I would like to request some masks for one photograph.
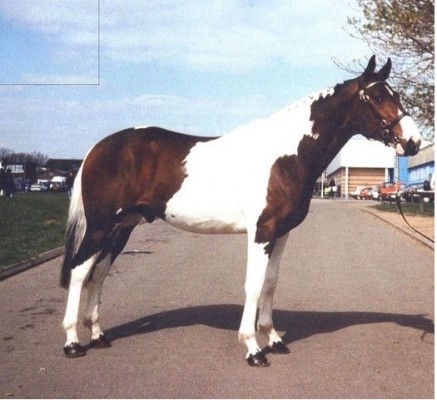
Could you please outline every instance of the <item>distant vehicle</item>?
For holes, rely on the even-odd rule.
[[[372,187],[367,187],[361,190],[359,198],[366,200],[378,200],[379,198],[379,194],[377,185]]]
[[[375,200],[379,200],[379,187],[377,186],[373,186],[371,191],[372,197]]]
[[[402,198],[406,201],[410,203],[419,203],[423,200],[424,203],[434,202],[434,190],[432,189],[429,181],[425,181],[423,185],[412,185],[407,187],[403,193]]]
[[[46,192],[48,191],[48,187],[42,184],[32,184],[30,187],[30,191],[33,192]]]
[[[67,189],[67,178],[64,176],[54,176],[50,182],[50,186],[49,187],[51,192],[65,192]]]
[[[373,198],[372,192],[372,188],[371,187],[367,187],[367,188],[362,189],[359,196],[360,199],[368,200],[372,200]]]
[[[413,203],[417,203],[420,202],[420,195],[418,192],[418,190],[422,189],[422,185],[416,185],[418,184],[414,185],[410,185],[406,187],[402,195],[402,198],[407,202]]]
[[[355,190],[354,191],[350,193],[350,196],[356,199],[360,199],[361,197],[361,191],[367,188],[364,186],[357,186]]]
[[[51,192],[61,192],[66,190],[66,177],[62,176],[54,176],[50,182],[50,186],[49,187]]]
[[[380,186],[379,190],[379,194],[381,202],[388,201],[390,202],[395,201],[396,197],[398,194],[402,196],[404,189],[405,191],[406,186],[405,184],[398,182],[385,182]]]

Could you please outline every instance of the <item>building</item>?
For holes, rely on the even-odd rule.
[[[71,171],[75,175],[79,169],[82,162],[82,160],[78,159],[50,159],[45,163],[44,167],[40,168],[38,174],[38,181],[44,182],[52,180],[55,176],[59,176],[66,177]]]
[[[425,147],[423,147],[417,155],[413,157],[408,157],[408,184],[423,184],[425,180],[431,181],[432,174],[435,172],[435,153],[434,144],[430,144]]]
[[[70,171],[73,170],[77,170],[79,169],[81,165],[83,160],[79,159],[50,159],[45,163],[44,167],[48,170],[56,171],[58,175],[64,175]]]
[[[25,184],[31,184],[37,182],[37,170],[35,162],[24,162],[22,163],[15,163],[7,164],[6,169],[10,169],[13,179],[15,186],[21,190],[23,190]]]
[[[326,181],[329,182],[333,178],[338,188],[339,196],[346,198],[359,186],[363,186],[370,187],[379,185],[385,181],[393,181],[395,172],[396,162],[396,158],[394,149],[383,145],[379,142],[358,137],[349,141],[331,163],[326,170]]]

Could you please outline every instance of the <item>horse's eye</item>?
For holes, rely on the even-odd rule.
[[[382,95],[376,95],[374,98],[375,103],[380,104],[384,101],[384,99]]]

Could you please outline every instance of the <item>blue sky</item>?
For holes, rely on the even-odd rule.
[[[333,63],[334,58],[346,64],[358,58],[365,63],[371,54],[366,44],[347,34],[347,16],[358,15],[355,0],[99,0],[0,0],[0,146],[18,152],[40,152],[52,158],[82,158],[97,141],[111,133],[128,127],[153,125],[198,135],[220,135],[255,119],[266,117],[299,99],[352,77]]]

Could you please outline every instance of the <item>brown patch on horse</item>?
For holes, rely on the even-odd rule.
[[[308,192],[307,182],[307,173],[306,168],[297,155],[279,157],[272,166],[267,191],[267,204],[257,222],[257,229],[255,239],[255,243],[268,243],[266,247],[266,253],[270,255],[274,244],[275,239],[284,235],[290,230],[301,223],[307,214],[309,202],[307,198],[311,195],[311,191]]]
[[[266,254],[271,255],[276,238],[280,237],[301,223],[305,218],[308,212],[313,188],[317,179],[345,143],[349,140],[352,135],[349,131],[352,122],[345,117],[350,110],[351,98],[357,90],[357,85],[349,84],[354,81],[348,81],[336,86],[333,93],[325,97],[321,96],[312,103],[310,118],[313,123],[311,135],[305,135],[298,144],[297,155],[291,155],[278,158],[271,168],[267,194],[267,204],[258,220],[255,242],[260,243],[267,243],[265,248]]]
[[[100,141],[89,154],[84,162],[82,174],[82,196],[88,227],[83,242],[87,248],[80,248],[77,257],[83,261],[107,245],[106,241],[117,224],[126,229],[131,225],[135,226],[143,215],[149,223],[158,218],[165,218],[166,203],[180,188],[186,176],[184,161],[190,151],[197,143],[209,141],[216,138],[186,135],[153,127],[140,129],[129,129],[115,133]]]

